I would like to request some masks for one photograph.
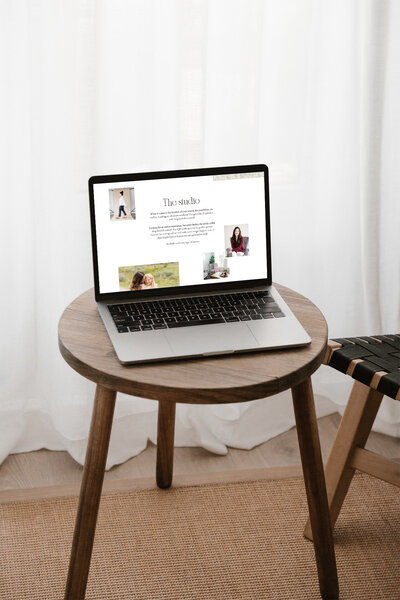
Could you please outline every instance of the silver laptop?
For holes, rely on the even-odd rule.
[[[269,203],[268,167],[260,164],[254,165],[91,177],[89,184],[95,292],[98,309],[120,362],[125,364],[245,352],[310,344],[310,338],[272,284]]]

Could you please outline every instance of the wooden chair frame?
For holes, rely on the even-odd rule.
[[[355,381],[333,445],[325,469],[325,476],[332,526],[333,528],[339,515],[354,474],[358,470],[400,487],[400,463],[364,449],[384,394],[374,389],[380,380],[378,376],[368,385]],[[329,340],[326,354],[323,363],[328,365],[332,354],[341,345]],[[313,539],[310,523],[308,520],[303,534],[309,539]],[[347,374],[351,375],[355,365],[350,364]]]

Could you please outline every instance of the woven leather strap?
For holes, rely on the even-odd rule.
[[[325,362],[332,367],[351,376],[358,381],[377,390],[394,399],[400,400],[400,334],[390,334],[370,337],[344,338],[337,338],[329,341],[329,350]]]

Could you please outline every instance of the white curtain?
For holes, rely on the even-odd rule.
[[[61,358],[57,345],[57,322],[67,303],[92,285],[92,275],[87,180],[93,174],[264,162],[270,166],[274,280],[293,288],[312,299],[326,315],[331,337],[400,332],[400,277],[400,170],[397,163],[400,152],[400,3],[395,0],[249,0],[0,0],[0,118],[1,122],[0,163],[2,185],[1,252],[0,462],[10,453],[42,448],[67,449],[78,462],[83,462],[95,386],[72,371]],[[241,406],[178,406],[176,444],[200,446],[224,454],[228,445],[248,449],[294,425],[289,394]],[[119,395],[107,467],[140,453],[149,439],[155,442],[156,402]],[[345,403],[351,379],[323,366],[313,378],[319,415],[337,410]],[[400,437],[400,407],[386,398],[375,425],[378,430]]]

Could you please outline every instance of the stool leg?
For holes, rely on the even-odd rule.
[[[168,401],[159,401],[158,413],[157,436],[157,451],[156,474],[157,486],[163,489],[170,487],[172,482],[173,472],[174,438],[175,423],[176,403]]]
[[[327,498],[321,452],[315,410],[311,379],[307,377],[305,381],[292,388],[293,403],[305,485],[312,528],[314,536],[314,544],[321,596],[325,600],[336,600],[339,596],[338,581],[331,523]]]
[[[68,576],[65,593],[65,600],[84,600],[90,564],[103,480],[115,405],[116,392],[97,385],[84,467],[70,560]]]
[[[364,448],[382,400],[383,394],[359,382],[355,381],[332,448],[325,469],[325,475],[332,526],[333,527],[339,514],[354,474],[354,470],[349,464],[356,447]],[[305,528],[304,535],[312,540],[312,533],[309,520]]]

